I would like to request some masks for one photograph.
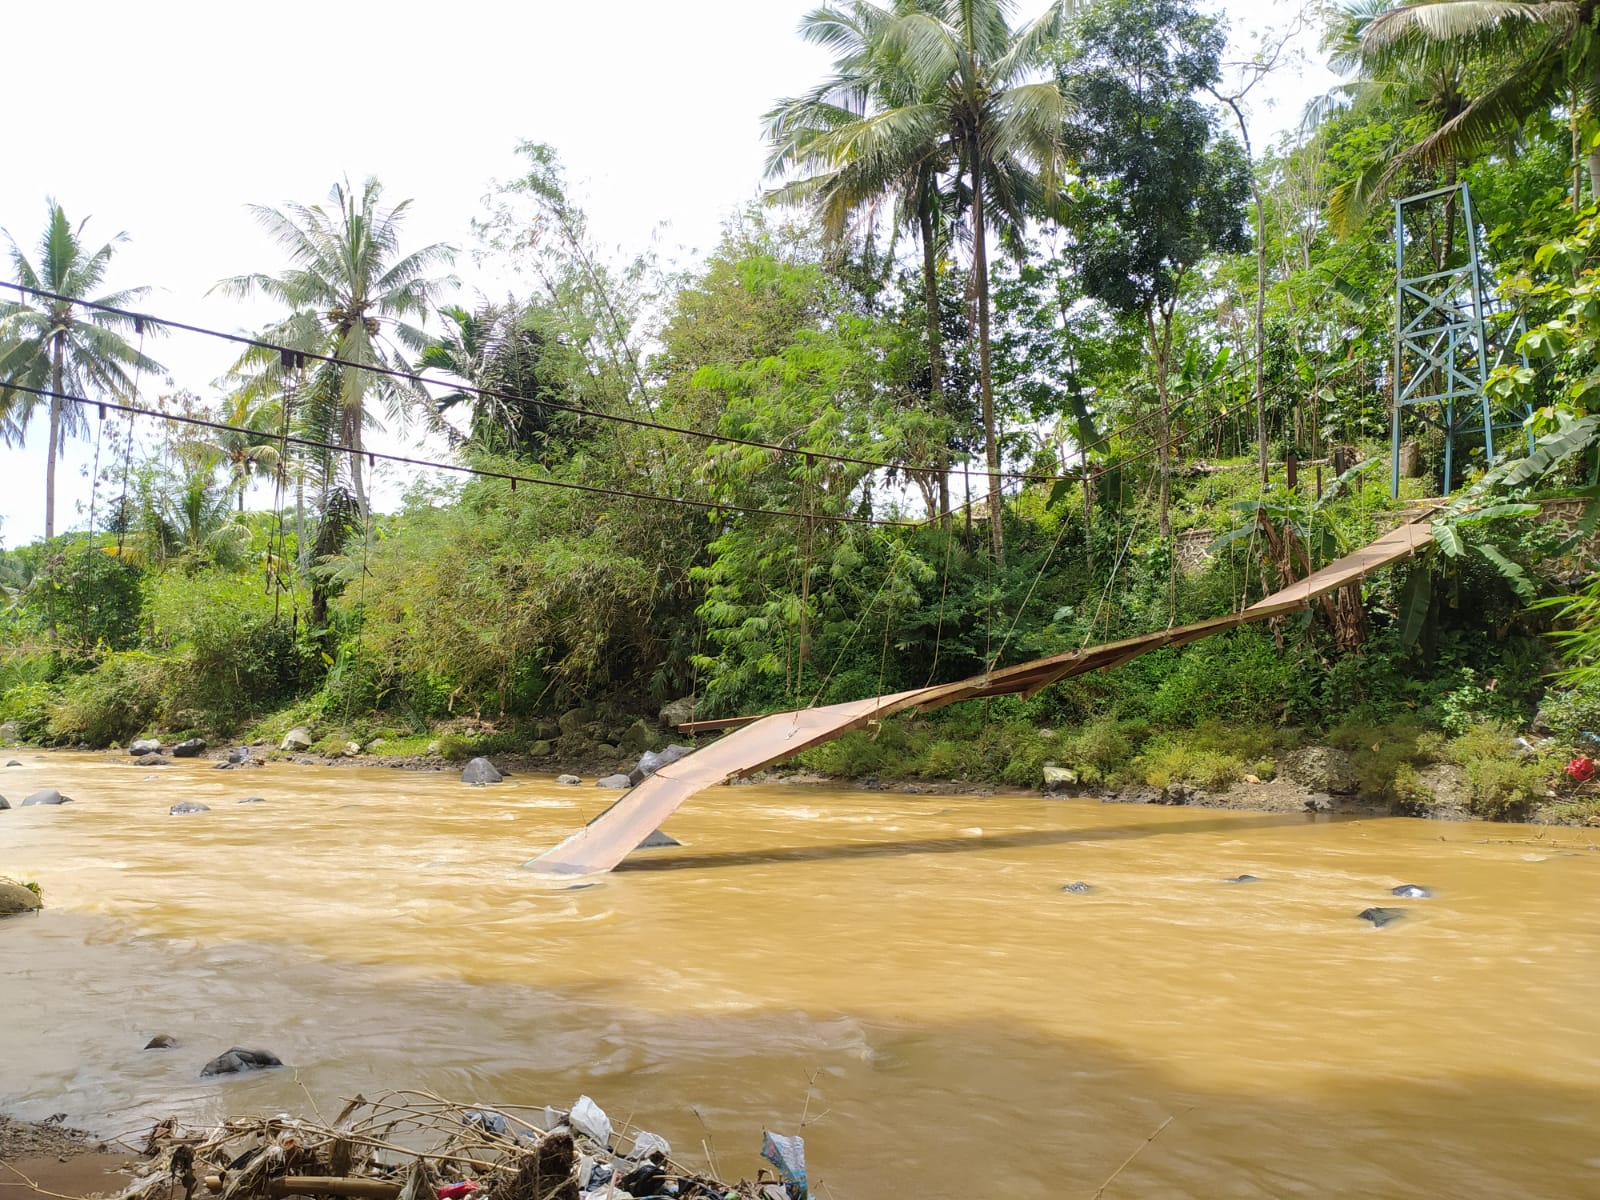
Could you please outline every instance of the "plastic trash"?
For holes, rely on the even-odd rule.
[[[598,1144],[609,1147],[612,1130],[612,1125],[604,1111],[587,1095],[581,1095],[579,1099],[570,1112],[569,1121],[574,1130],[590,1138]]]
[[[773,1165],[786,1189],[795,1200],[806,1200],[808,1190],[803,1139],[797,1135],[783,1135],[764,1130],[761,1156]]]
[[[671,1147],[665,1138],[650,1132],[641,1130],[634,1134],[632,1158],[643,1159],[658,1153],[666,1157],[671,1157]]]
[[[475,1126],[492,1135],[503,1136],[507,1133],[507,1123],[505,1117],[498,1113],[475,1111],[467,1111],[464,1118],[466,1125]]]
[[[1575,782],[1581,783],[1586,782],[1593,778],[1596,772],[1596,764],[1593,759],[1585,755],[1579,755],[1568,762],[1565,768],[1566,775]]]
[[[450,1184],[442,1185],[437,1188],[437,1200],[460,1200],[478,1189],[477,1181],[468,1180]]]

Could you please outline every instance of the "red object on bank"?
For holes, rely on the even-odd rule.
[[[1596,762],[1588,756],[1581,755],[1571,760],[1565,767],[1565,773],[1572,780],[1579,783],[1587,782],[1596,775]]]
[[[438,1200],[460,1200],[478,1189],[478,1183],[469,1180],[437,1187],[437,1194]]]

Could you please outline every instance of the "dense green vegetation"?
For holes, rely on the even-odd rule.
[[[811,752],[807,764],[828,771],[1036,783],[1046,759],[1071,765],[1085,782],[1220,785],[1273,767],[1301,730],[1355,750],[1365,789],[1411,811],[1427,803],[1418,769],[1451,760],[1465,767],[1477,812],[1510,816],[1539,801],[1600,718],[1600,595],[1592,552],[1600,467],[1600,229],[1595,219],[1600,121],[1587,46],[1545,6],[1511,12],[1469,0],[1334,12],[1325,46],[1352,81],[1313,112],[1303,133],[1252,158],[1244,109],[1225,106],[1224,29],[1185,0],[1109,0],[1017,25],[999,0],[822,7],[801,31],[835,53],[835,74],[769,112],[773,202],[740,214],[704,263],[684,273],[601,255],[550,146],[524,144],[525,175],[496,185],[475,227],[480,246],[526,286],[500,303],[452,301],[451,247],[413,247],[377,181],[337,185],[323,205],[256,210],[285,256],[217,286],[283,306],[213,396],[165,396],[163,408],[210,423],[167,424],[154,454],[93,404],[132,396],[158,325],[33,296],[0,302],[0,436],[13,440],[93,435],[97,500],[81,527],[0,553],[0,718],[30,740],[100,745],[156,730],[235,736],[309,723],[333,746],[350,737],[414,750],[445,733],[450,752],[580,741],[550,719],[581,705],[613,729],[691,694],[703,716],[765,711],[913,687],[1235,609],[1372,539],[1422,496],[1457,497],[1434,521],[1438,549],[1296,617],[1147,657],[1040,693],[895,723]],[[1488,467],[1479,444],[1445,471],[1435,429],[1410,430],[1421,469],[1391,501],[1387,473],[1394,281],[1392,196],[1468,182],[1502,298],[1523,313],[1528,333],[1491,383],[1498,399],[1528,406],[1536,452]],[[15,280],[91,300],[115,257],[51,205],[38,252],[12,245]],[[391,512],[372,504],[372,429],[443,433],[466,477],[415,483]],[[1461,213],[1445,204],[1409,231],[1443,269],[1461,261]],[[1540,705],[1556,740],[1531,764],[1512,745]],[[1571,496],[1567,520],[1538,519],[1528,498]]]

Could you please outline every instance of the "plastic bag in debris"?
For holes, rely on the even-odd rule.
[[[658,1153],[668,1158],[671,1154],[671,1147],[665,1138],[650,1132],[641,1130],[634,1134],[632,1157],[637,1160],[647,1158]]]
[[[780,1179],[792,1196],[805,1200],[808,1190],[803,1139],[797,1135],[783,1135],[765,1131],[761,1156],[775,1167]]]
[[[569,1121],[573,1129],[603,1146],[609,1146],[612,1132],[612,1126],[605,1112],[587,1095],[581,1095],[579,1099],[570,1112]]]
[[[464,1122],[469,1126],[475,1126],[492,1135],[503,1136],[507,1133],[507,1125],[505,1117],[498,1113],[471,1110],[464,1115]]]

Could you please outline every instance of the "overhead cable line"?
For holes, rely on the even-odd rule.
[[[333,453],[365,456],[371,464],[381,461],[511,482],[513,490],[518,483],[617,498],[626,498],[708,510],[798,519],[808,516],[803,512],[693,499],[538,477],[376,451],[292,435],[274,437],[277,442]],[[185,414],[167,413],[156,409],[52,391],[16,383],[0,384],[0,391],[15,391],[69,402],[211,430],[259,436],[259,432],[246,427]],[[918,529],[928,522],[831,514],[826,520],[875,527]]]
[[[359,363],[333,355],[298,349],[244,334],[227,332],[0,280],[0,286],[24,295],[72,305],[275,353],[398,379],[414,384],[453,389],[504,402],[527,404],[594,419],[788,455],[808,454],[815,458],[879,470],[930,471],[938,467],[913,466],[748,439],[547,400],[538,400],[468,383],[434,378],[378,364]],[[1154,420],[1160,413],[1155,409],[1077,448],[1082,451],[1100,448]],[[1204,386],[1177,395],[1169,405],[1180,404],[1240,374],[1254,359],[1242,359],[1238,365]],[[1000,478],[1032,483],[1054,483],[1075,476],[1002,471],[991,473]],[[987,479],[992,474],[986,469],[976,473]]]

